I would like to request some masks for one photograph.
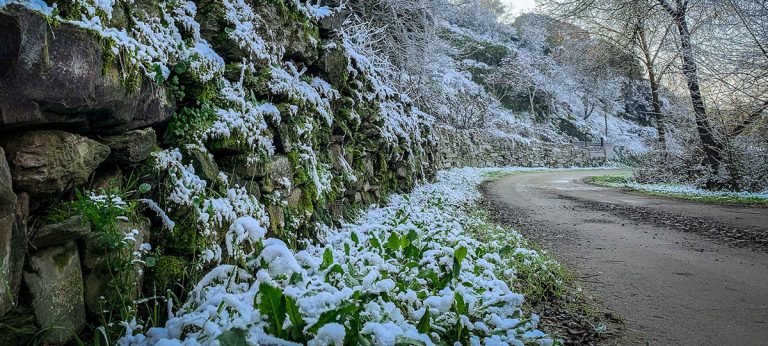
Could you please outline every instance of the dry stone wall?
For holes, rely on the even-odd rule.
[[[136,299],[149,296],[157,315],[167,316],[166,291],[181,301],[209,264],[201,259],[211,247],[223,244],[231,223],[222,214],[260,218],[266,231],[294,246],[358,208],[383,200],[388,193],[408,191],[418,180],[429,179],[436,169],[460,166],[570,166],[588,163],[588,153],[564,146],[523,144],[479,132],[435,127],[431,146],[422,147],[430,131],[422,122],[403,132],[415,138],[388,138],[381,107],[386,106],[410,120],[411,105],[392,90],[371,96],[372,75],[361,67],[354,70],[351,56],[334,33],[339,19],[310,20],[294,8],[295,2],[249,2],[270,31],[262,34],[279,54],[274,61],[254,61],[250,71],[242,66],[249,55],[228,37],[228,17],[218,1],[200,0],[197,16],[201,35],[220,56],[225,67],[218,80],[203,82],[189,72],[189,62],[177,61],[167,79],[148,78],[135,66],[131,74],[111,41],[71,22],[55,20],[16,3],[0,7],[0,291],[0,345],[35,343],[56,345],[72,343],[78,335],[94,336],[94,329],[110,315],[104,335],[120,336],[122,323],[138,312]],[[257,110],[279,113],[236,137],[200,137],[201,127],[210,126],[216,116],[235,112],[217,92],[224,85],[236,85],[244,96],[238,106],[251,105],[249,116],[256,117]],[[287,86],[320,87],[333,97],[317,95],[331,121],[325,121],[317,108],[273,88],[275,75],[284,75],[286,66],[302,70],[288,77]],[[111,26],[127,25],[122,19],[143,8],[149,17],[158,4],[152,0],[134,0],[113,15]],[[194,200],[172,203],[188,188],[186,178],[199,190]],[[81,18],[76,1],[58,12],[64,17]],[[254,152],[255,139],[266,141],[273,152]],[[161,159],[179,158],[178,165],[159,168]]]
[[[587,166],[599,163],[590,157],[589,151],[575,147],[570,144],[557,144],[532,141],[528,143],[523,142],[507,137],[496,135],[483,130],[463,130],[445,126],[437,126],[433,128],[434,152],[434,160],[433,165],[438,169],[469,166],[478,167],[493,167],[512,166],[535,167],[564,167]]]
[[[179,62],[172,70],[173,82],[148,78],[139,67],[127,71],[123,56],[112,56],[115,43],[71,22],[53,19],[20,4],[0,5],[0,320],[0,345],[35,343],[56,345],[71,344],[77,335],[93,340],[94,328],[109,319],[106,334],[119,337],[121,325],[140,309],[135,302],[139,297],[153,297],[150,302],[164,316],[169,315],[162,297],[171,291],[178,303],[211,264],[200,259],[212,242],[222,244],[230,223],[219,221],[204,234],[197,209],[212,213],[216,203],[233,214],[251,206],[261,207],[243,212],[263,219],[268,232],[295,247],[300,240],[316,237],[318,228],[337,222],[354,210],[383,200],[388,193],[405,191],[432,173],[419,142],[408,148],[381,135],[385,123],[379,112],[380,103],[395,104],[406,110],[412,107],[391,94],[374,99],[363,98],[371,83],[363,73],[350,74],[351,58],[344,50],[323,47],[342,46],[331,17],[320,23],[299,13],[292,2],[248,2],[258,14],[270,46],[281,53],[274,61],[253,61],[254,72],[246,74],[241,62],[250,55],[226,35],[230,28],[220,1],[200,0],[197,17],[202,35],[226,64],[218,82],[202,83]],[[210,138],[193,143],[187,141],[200,126],[210,125],[214,107],[224,107],[216,89],[239,82],[253,105],[271,104],[282,115],[268,119],[260,130],[274,151],[268,155],[253,152],[254,143],[241,138]],[[325,97],[332,122],[323,120],[315,108],[271,89],[271,73],[283,71],[286,65],[302,69],[288,82],[309,87],[327,82],[333,97]],[[201,198],[186,205],[172,204],[171,190],[179,186],[173,175],[183,168],[202,180]],[[136,0],[113,14],[111,26],[121,27],[120,18],[131,14],[125,9],[158,9],[154,0]],[[157,168],[158,153],[176,150],[183,159],[183,167]],[[81,18],[75,1],[58,12],[64,17]],[[318,172],[327,179],[328,189],[317,189]]]

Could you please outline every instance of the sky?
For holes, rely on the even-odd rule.
[[[535,6],[535,0],[501,0],[505,3],[513,7],[513,14],[517,15],[523,12],[528,12],[533,10]]]

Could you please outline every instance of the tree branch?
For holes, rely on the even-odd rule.
[[[751,113],[747,117],[743,122],[735,127],[731,132],[731,136],[738,136],[751,126],[766,109],[768,109],[768,100],[766,100],[761,106],[757,108]]]

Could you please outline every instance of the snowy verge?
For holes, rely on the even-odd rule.
[[[722,191],[712,191],[685,185],[655,184],[631,183],[627,183],[622,185],[627,188],[648,192],[695,197],[733,198],[738,199],[749,199],[762,200],[768,203],[768,191],[758,192],[744,192]]]
[[[698,188],[693,186],[678,184],[650,183],[641,183],[629,181],[627,176],[609,176],[605,177],[596,177],[588,180],[592,183],[603,186],[621,189],[633,190],[656,195],[661,195],[679,198],[698,200],[707,200],[725,202],[748,203],[768,203],[768,191],[757,192],[735,191],[715,191]]]
[[[168,345],[223,344],[237,340],[249,344],[367,344],[390,345],[401,343],[426,345],[452,343],[497,345],[552,344],[557,342],[537,329],[538,316],[522,311],[524,296],[514,291],[518,269],[535,266],[546,268],[552,261],[529,246],[519,233],[488,223],[473,213],[481,196],[477,186],[491,177],[507,173],[540,170],[531,168],[464,168],[439,172],[436,182],[419,185],[409,195],[393,195],[386,206],[371,206],[354,222],[326,231],[324,244],[311,244],[301,251],[290,250],[282,240],[266,237],[257,220],[243,218],[234,223],[226,237],[226,248],[234,263],[215,267],[195,286],[188,299],[169,319],[164,326],[145,329],[135,324],[127,324],[127,336],[120,341],[123,345],[162,344]],[[471,235],[479,225],[505,231],[501,240],[481,241]]]

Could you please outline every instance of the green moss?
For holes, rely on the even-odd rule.
[[[51,210],[45,217],[43,220],[43,225],[50,224],[59,223],[64,221],[68,219],[73,216],[72,206],[71,202],[63,202],[59,201]]]
[[[83,14],[81,5],[79,1],[73,0],[56,0],[56,7],[58,10],[58,15],[66,20],[80,20]]]
[[[150,280],[155,284],[157,288],[170,288],[177,284],[184,282],[190,267],[190,263],[183,258],[175,256],[165,255],[157,257],[155,265],[150,272]]]
[[[309,193],[305,193],[300,200],[298,210],[297,210],[299,215],[309,215],[314,214],[315,210],[314,206],[313,199],[311,198]]]
[[[113,78],[119,78],[125,88],[127,93],[132,93],[136,91],[140,88],[142,82],[142,78],[139,66],[131,63],[131,59],[121,59],[114,53],[113,49],[117,46],[115,41],[110,38],[103,37],[97,32],[88,29],[89,34],[98,37],[99,43],[101,45],[102,75],[106,75],[113,74]],[[115,63],[119,60],[124,62],[118,67]],[[119,54],[132,54],[122,50]]]
[[[71,257],[67,251],[63,251],[53,256],[53,259],[56,265],[59,269],[66,267]]]
[[[166,233],[162,243],[166,249],[170,252],[191,257],[205,247],[205,242],[203,237],[198,234],[196,225],[177,224],[173,230]]]
[[[312,180],[306,167],[301,159],[301,155],[296,147],[293,147],[287,154],[293,168],[294,174],[294,181],[296,186],[302,186],[312,184]],[[314,189],[308,189],[310,193]]]
[[[269,94],[269,84],[271,80],[271,65],[265,65],[258,66],[256,72],[246,71],[244,78],[244,86],[258,95],[265,95]],[[237,74],[241,73],[241,68],[240,64],[236,64]]]

